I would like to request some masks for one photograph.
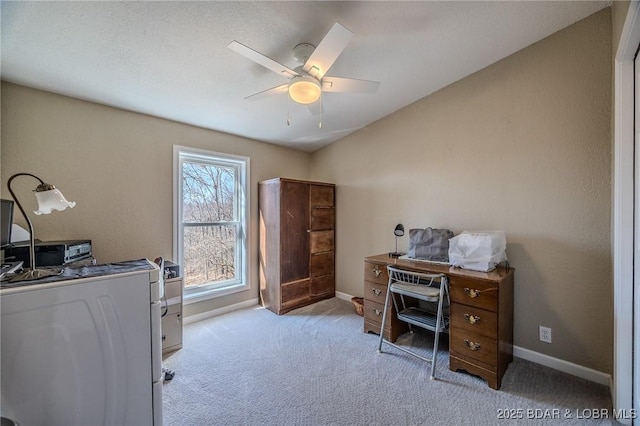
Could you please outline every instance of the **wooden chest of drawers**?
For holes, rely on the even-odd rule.
[[[462,276],[450,276],[449,282],[451,299],[450,322],[450,369],[454,371],[462,369],[486,379],[491,388],[498,389],[508,365],[512,360],[513,312],[513,268],[499,281]]]
[[[496,389],[500,387],[502,378],[513,357],[513,299],[514,269],[499,268],[490,272],[474,272],[442,265],[390,258],[385,254],[365,258],[365,320],[364,331],[379,333],[388,279],[386,266],[390,264],[405,269],[419,272],[444,273],[449,279],[451,304],[449,337],[450,367],[451,371],[464,370],[486,380],[491,388]],[[385,337],[392,341],[407,330],[406,324],[397,320],[394,312],[386,318]]]
[[[335,184],[304,181],[282,178],[275,178],[259,183],[260,242],[259,246],[260,270],[259,278],[261,303],[268,309],[278,314],[283,314],[291,310],[335,296]]]
[[[369,332],[380,333],[383,312],[388,282],[388,272],[385,264],[365,261],[364,268],[365,287],[364,300],[364,332]],[[387,316],[384,332],[387,340],[395,342],[398,336],[409,330],[407,324],[397,319],[395,309],[390,305],[390,312]]]

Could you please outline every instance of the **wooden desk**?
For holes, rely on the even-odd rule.
[[[388,280],[387,265],[394,265],[400,268],[419,272],[444,273],[449,279],[451,305],[449,337],[450,367],[452,371],[465,370],[486,380],[491,388],[499,390],[503,376],[513,357],[513,299],[514,269],[498,268],[490,272],[476,272],[448,266],[410,260],[390,258],[387,254],[365,257],[364,266],[364,331],[379,334]],[[406,324],[397,319],[392,305],[384,329],[385,337],[393,343],[401,333],[408,331]]]

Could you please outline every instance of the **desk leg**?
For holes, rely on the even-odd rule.
[[[463,370],[469,373],[480,377],[487,381],[489,387],[496,390],[500,389],[501,383],[501,378],[494,372],[489,371],[481,367],[471,364],[453,356],[450,356],[450,370],[455,372],[459,370]]]

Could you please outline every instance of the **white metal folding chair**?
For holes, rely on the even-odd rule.
[[[387,265],[389,279],[379,339],[378,352],[382,353],[382,344],[385,343],[431,364],[430,380],[434,380],[435,374],[439,334],[446,331],[449,326],[449,318],[444,313],[444,305],[449,306],[448,280],[444,274],[431,274],[414,272],[400,269]],[[412,325],[435,332],[432,358],[429,359],[411,350],[393,343],[384,338],[384,328],[389,310],[390,303],[394,304],[398,319],[409,324],[410,330]],[[437,303],[437,310],[433,312],[425,307],[415,306],[407,306],[405,296],[426,302]],[[395,295],[399,296],[400,302],[399,304]]]

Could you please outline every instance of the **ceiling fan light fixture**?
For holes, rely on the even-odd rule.
[[[298,76],[292,78],[288,90],[290,98],[294,101],[301,104],[310,104],[315,102],[320,98],[321,92],[321,86],[318,80],[310,76]]]

